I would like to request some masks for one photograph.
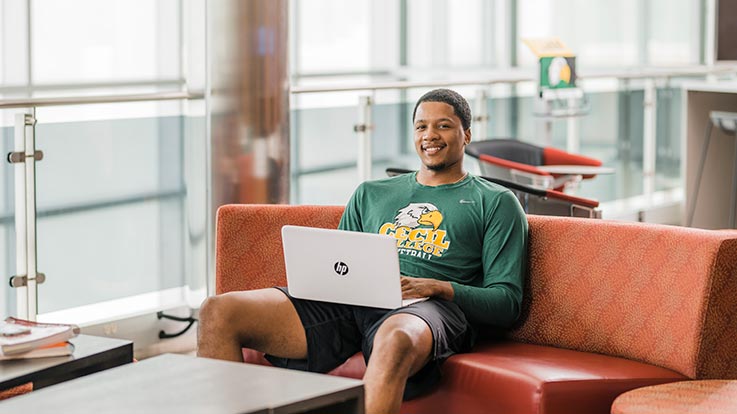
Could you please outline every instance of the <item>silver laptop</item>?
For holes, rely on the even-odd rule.
[[[402,300],[401,293],[399,263],[395,237],[376,234],[286,225],[282,229],[282,236],[288,288],[291,295],[298,298],[390,309],[401,307],[427,298]]]

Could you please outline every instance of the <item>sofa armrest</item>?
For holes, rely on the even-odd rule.
[[[271,205],[252,205],[226,205],[218,208],[216,226],[216,294],[232,291],[256,289],[286,285],[281,235],[281,229],[284,224],[326,228],[337,228],[344,206]]]

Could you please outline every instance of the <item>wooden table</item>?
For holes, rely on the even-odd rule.
[[[72,355],[56,357],[10,360],[0,361],[0,390],[2,390],[32,382],[34,390],[96,372],[128,363],[133,362],[133,342],[126,340],[85,335],[80,335],[70,340],[76,347]]]
[[[100,372],[0,402],[0,412],[32,413],[36,414],[68,412],[97,414],[102,413],[248,413],[252,414],[273,413],[333,413],[364,414],[363,384],[360,380],[269,367],[172,354],[165,354],[156,357]]]

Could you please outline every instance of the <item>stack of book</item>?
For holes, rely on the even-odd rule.
[[[78,335],[80,330],[76,325],[41,323],[9,317],[0,322],[0,360],[34,358],[71,355],[75,347],[68,340]]]

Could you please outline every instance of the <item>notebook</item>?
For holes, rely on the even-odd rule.
[[[401,293],[399,261],[395,238],[377,234],[286,225],[282,229],[282,236],[288,288],[291,295],[297,298],[390,309],[399,308],[428,298],[419,298],[402,300]]]

